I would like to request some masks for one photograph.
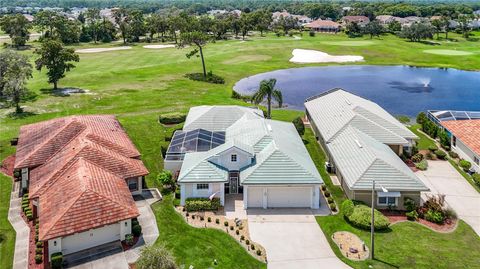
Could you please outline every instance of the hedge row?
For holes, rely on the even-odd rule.
[[[188,211],[204,211],[217,210],[221,206],[219,198],[214,198],[211,200],[208,198],[187,198],[185,204],[185,209]]]
[[[159,122],[163,124],[176,124],[184,122],[186,118],[186,114],[181,113],[177,112],[172,112],[170,113],[166,113],[159,116]]]
[[[359,228],[367,230],[371,228],[371,208],[362,204],[356,205],[355,206],[351,200],[345,200],[342,204],[342,211],[346,219],[353,225]],[[375,218],[374,222],[374,226],[375,230],[383,230],[387,229],[390,224],[388,218],[383,215],[382,213],[375,209],[374,214]]]

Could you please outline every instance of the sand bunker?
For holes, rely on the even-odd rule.
[[[438,55],[457,56],[461,56],[474,54],[472,52],[457,50],[439,49],[431,49],[429,50],[424,50],[424,53],[426,53]]]
[[[149,45],[143,46],[143,48],[150,49],[160,49],[169,48],[173,48],[176,46],[171,44],[169,45]]]
[[[121,46],[121,47],[103,48],[98,48],[80,49],[75,51],[75,52],[80,53],[93,53],[104,52],[122,50],[128,50],[132,48],[133,47],[127,46]]]
[[[320,51],[312,50],[298,49],[294,49],[292,53],[293,57],[290,60],[290,62],[297,63],[314,63],[335,62],[340,63],[349,62],[362,61],[365,59],[361,56],[347,55],[336,56],[325,53]]]

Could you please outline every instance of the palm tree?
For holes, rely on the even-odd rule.
[[[261,80],[259,88],[252,97],[252,101],[256,104],[258,104],[262,102],[266,97],[267,101],[267,118],[270,119],[271,117],[271,103],[273,97],[278,103],[280,108],[281,107],[283,103],[283,99],[281,91],[279,89],[275,89],[276,79],[272,78],[272,79],[265,80]]]

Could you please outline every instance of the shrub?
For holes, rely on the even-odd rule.
[[[457,215],[455,211],[451,208],[446,208],[448,209],[444,210],[444,217],[446,218],[453,219],[457,219]]]
[[[420,153],[416,153],[418,154],[413,155],[411,159],[413,162],[417,163],[423,160],[424,156]]]
[[[57,253],[53,253],[51,257],[51,268],[54,269],[60,269],[62,266],[63,260],[63,256],[61,252],[55,252]]]
[[[255,250],[255,245],[253,243],[251,246],[252,251],[253,250]]]
[[[140,225],[138,224],[133,226],[132,227],[132,234],[137,237],[141,235],[142,229]]]
[[[316,31],[311,30],[310,32],[309,30],[309,35],[310,37],[314,37],[316,33],[314,32]]]
[[[220,199],[218,198],[214,198],[211,200],[208,198],[187,198],[185,203],[185,207],[187,211],[213,211],[218,210],[221,204],[220,203]]]
[[[257,250],[256,253],[259,257],[262,253],[261,250]]]
[[[371,219],[371,208],[367,206],[363,205],[356,205],[351,215],[347,219],[351,224],[359,228],[367,230],[370,229]],[[389,224],[389,220],[382,213],[375,209],[374,214],[375,218],[374,227],[375,230],[383,230],[388,228]]]
[[[416,168],[423,171],[426,170],[427,170],[428,166],[428,162],[426,160],[422,160],[421,162],[415,164]]]
[[[327,191],[324,191],[325,198],[326,196],[327,198],[331,196],[330,195],[329,191],[325,190]]]
[[[336,206],[334,203],[330,203],[329,206],[332,211],[335,212],[337,211]]]
[[[427,210],[431,210],[441,212],[443,211],[443,207],[445,202],[444,200],[444,196],[443,195],[439,195],[437,196],[429,196],[428,199],[424,202],[423,207],[427,209]]]
[[[433,152],[435,153],[435,154],[438,158],[443,160],[446,159],[447,154],[445,153],[446,152],[440,149],[437,150]]]
[[[479,187],[480,185],[480,174],[478,173],[474,173],[472,176],[472,178],[476,185],[477,184]]]
[[[170,269],[174,269],[178,267],[175,263],[175,260],[172,254],[167,250],[165,246],[160,245],[155,245],[153,246],[149,246],[143,247],[141,251],[140,256],[135,265],[136,269],[146,269],[155,268]]]
[[[14,177],[16,178],[20,178],[21,174],[22,173],[18,170],[15,170],[13,174]],[[26,194],[28,198],[28,193],[26,193]]]
[[[405,197],[404,200],[404,205],[407,211],[412,211],[416,210],[417,206],[416,201],[408,197]]]
[[[43,248],[36,248],[35,253],[38,254],[43,254]]]
[[[430,209],[430,210],[427,211],[425,215],[425,219],[431,222],[438,223],[440,224],[443,223],[444,219],[442,212],[436,211]]]
[[[139,225],[139,223],[137,219],[132,219],[131,224],[132,226]]]
[[[35,255],[35,263],[37,264],[41,264],[43,261],[43,255],[39,254]]]
[[[438,132],[438,136],[440,140],[440,143],[443,148],[448,149],[450,148],[450,138],[446,132],[442,130]]]
[[[418,219],[418,215],[417,211],[413,210],[414,211],[407,212],[406,215],[407,219],[413,221],[417,220]]]
[[[239,235],[240,231],[238,230],[235,231],[236,235]]]
[[[329,196],[331,197],[328,197],[327,201],[329,204],[334,203],[334,201],[333,197]]]
[[[439,149],[438,148],[436,145],[431,145],[427,148],[432,152],[434,152]]]
[[[169,113],[161,114],[159,117],[159,122],[163,124],[178,124],[184,122],[186,118],[186,114],[181,113],[177,112],[173,112]]]
[[[324,185],[321,185],[321,187],[322,191],[326,191],[327,189],[326,185],[322,184]]]
[[[129,234],[125,235],[125,243],[130,246],[132,246],[134,243],[134,238],[133,234]]]
[[[230,226],[229,229],[233,231],[234,230],[234,226]]]
[[[36,247],[38,248],[42,248],[43,246],[43,242],[42,241],[38,241],[37,243],[36,241]]]
[[[228,227],[228,221],[224,221],[224,226],[227,227]]]
[[[465,160],[460,160],[459,162],[459,166],[466,171],[468,171],[471,167],[471,163],[469,161]]]
[[[203,221],[204,221],[204,217],[202,216],[200,216],[200,220]]]
[[[186,217],[190,216],[189,215],[188,211],[186,214]]]
[[[300,116],[296,118],[292,121],[294,125],[297,130],[297,131],[300,135],[304,135],[305,129],[305,127],[302,119]]]
[[[246,245],[249,245],[250,243],[250,241],[248,239],[245,241]]]
[[[241,235],[240,239],[242,242],[245,238],[245,236],[243,235]],[[248,240],[247,239],[247,241],[248,241]],[[247,243],[247,245],[248,245],[248,244]]]
[[[35,229],[38,230],[39,228],[39,224],[35,224]]]
[[[203,75],[203,73],[190,73],[185,75],[185,77],[195,81],[201,81],[216,84],[224,84],[225,82],[224,78],[221,77],[212,73],[210,70],[207,74],[206,79]]]
[[[417,116],[416,118],[416,122],[419,124],[423,125],[427,120],[428,122],[428,118],[427,116],[424,112],[420,112]]]
[[[208,217],[207,220],[209,222],[211,222],[211,217]]]
[[[216,224],[219,224],[220,222],[221,221],[217,218],[215,221]]]
[[[26,214],[26,216],[29,221],[33,220],[33,216],[31,211],[28,211]]]
[[[165,186],[167,185],[171,186],[175,184],[175,182],[173,179],[172,173],[171,172],[167,170],[164,170],[158,174],[157,179],[161,184]]]
[[[354,204],[351,200],[345,200],[341,205],[341,211],[343,212],[344,216],[349,217],[353,213],[355,205]]]
[[[450,150],[449,152],[448,150],[448,155],[452,158],[457,158],[460,156],[455,152]]]
[[[195,215],[192,215],[192,219],[195,219]]]

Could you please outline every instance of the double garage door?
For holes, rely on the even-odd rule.
[[[120,240],[120,227],[118,223],[116,224],[110,225],[95,229],[85,232],[79,233],[62,238],[62,253],[65,255],[80,251],[86,249],[90,248],[115,241]]]
[[[271,208],[280,208],[282,207],[287,208],[302,207],[306,207],[310,208],[312,203],[312,187],[248,187],[247,200],[248,208],[259,208],[263,207],[263,196],[264,188],[266,191],[266,200],[267,204],[266,207]]]

